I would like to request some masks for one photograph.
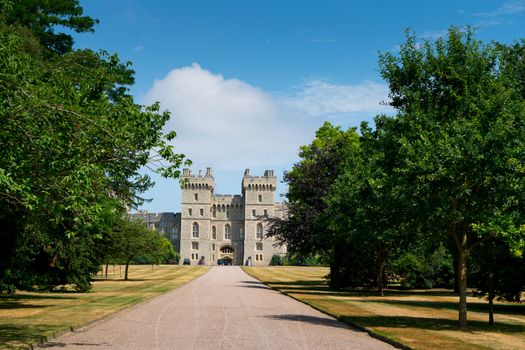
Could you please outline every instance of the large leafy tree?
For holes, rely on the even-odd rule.
[[[354,152],[359,148],[359,139],[355,129],[343,130],[326,122],[316,133],[316,137],[310,145],[302,146],[299,154],[301,161],[295,164],[291,171],[284,174],[284,181],[290,186],[287,194],[288,206],[288,217],[284,219],[274,218],[268,218],[269,224],[268,234],[276,238],[278,242],[286,244],[289,252],[303,255],[322,254],[329,254],[331,262],[331,268],[330,281],[332,286],[337,287],[341,286],[341,268],[346,254],[343,240],[339,239],[330,228],[325,213],[327,206],[326,200],[329,196],[331,187],[343,169],[345,163],[352,161]]]
[[[60,284],[67,280],[85,281],[90,269],[65,269],[78,257],[97,251],[95,247],[112,222],[126,209],[142,202],[139,194],[152,185],[149,177],[139,173],[140,168],[155,161],[162,161],[164,165],[156,169],[164,176],[178,177],[178,168],[184,160],[184,155],[175,153],[169,142],[176,134],[161,131],[170,116],[168,112],[159,112],[159,105],[143,106],[136,104],[128,92],[128,86],[133,83],[133,71],[115,55],[87,50],[72,50],[66,37],[58,35],[48,43],[39,33],[48,33],[43,37],[52,37],[54,24],[59,24],[76,30],[92,28],[79,17],[81,12],[70,8],[78,5],[77,1],[47,2],[22,1],[16,4],[1,2],[0,49],[0,194],[0,233],[3,244],[0,249],[0,280],[5,288]],[[77,249],[61,249],[77,242],[75,247],[94,238],[95,245]],[[56,278],[54,283],[48,276],[58,276],[66,271],[70,274],[78,273],[77,278]],[[61,13],[69,13],[80,21],[60,22]],[[15,13],[20,6],[31,13],[19,20]],[[41,47],[45,55],[35,55],[34,45]],[[62,40],[64,51],[54,44]],[[19,259],[28,260],[24,265],[16,264]],[[56,264],[68,260],[69,264]]]
[[[416,203],[422,224],[431,232],[451,236],[457,248],[459,291],[459,325],[464,328],[467,323],[467,256],[476,245],[494,238],[502,238],[517,252],[522,249],[525,182],[525,101],[523,93],[523,42],[510,46],[486,45],[475,39],[472,31],[451,28],[446,37],[433,42],[428,41],[418,42],[414,35],[409,34],[398,55],[387,53],[380,55],[380,70],[390,87],[391,104],[398,112],[395,121],[400,162],[395,173],[407,184],[405,189],[406,199]]]
[[[326,217],[331,227],[339,237],[344,237],[350,245],[356,248],[351,262],[347,269],[363,269],[356,262],[360,259],[364,259],[368,265],[375,265],[375,278],[378,291],[383,296],[383,288],[386,283],[385,277],[387,260],[392,256],[400,253],[402,249],[417,238],[417,226],[407,213],[412,202],[404,200],[401,194],[404,184],[397,181],[394,170],[397,165],[397,157],[395,151],[396,143],[395,132],[386,133],[387,125],[394,121],[386,116],[378,116],[376,120],[376,129],[372,130],[366,123],[362,123],[359,151],[354,153],[354,161],[345,164],[344,169],[333,183],[327,202],[328,208]],[[357,282],[366,283],[366,279]]]

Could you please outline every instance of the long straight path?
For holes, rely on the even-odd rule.
[[[392,349],[392,346],[371,337],[367,333],[356,331],[328,316],[310,307],[269,288],[243,272],[239,267],[220,266],[211,268],[207,274],[173,291],[155,298],[148,302],[120,312],[114,316],[57,338],[43,347],[54,349],[206,349]]]

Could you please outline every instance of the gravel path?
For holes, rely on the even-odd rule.
[[[155,298],[148,302],[120,312],[114,316],[57,338],[43,347],[53,349],[253,349],[393,349],[393,347],[369,336],[367,333],[355,331],[343,324],[297,301],[269,288],[246,274],[238,267],[221,266],[211,268],[207,274],[173,291]]]

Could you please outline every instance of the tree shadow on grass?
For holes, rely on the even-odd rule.
[[[51,327],[43,325],[25,326],[20,326],[0,324],[0,348],[3,349],[16,348],[20,348],[21,344],[25,344],[28,345],[32,343],[37,343],[45,334],[50,334],[54,331]]]
[[[404,328],[413,328],[439,331],[444,330],[459,330],[458,323],[456,320],[437,318],[407,317],[409,316],[383,316],[376,315],[372,316],[342,316],[338,318],[342,321],[358,324],[365,327],[381,327]],[[525,325],[521,325],[504,323],[497,323],[491,326],[485,321],[470,320],[465,331],[491,331],[505,333],[525,333]]]
[[[21,309],[43,308],[51,306],[51,305],[30,304],[24,304],[19,301],[1,301],[0,304],[0,310]]]
[[[9,301],[18,301],[31,300],[62,299],[74,299],[76,298],[65,295],[60,295],[44,293],[41,293],[37,294],[6,294],[0,295],[0,302]]]
[[[0,310],[20,309],[43,308],[53,306],[51,305],[34,304],[30,304],[27,302],[42,300],[51,300],[74,299],[67,296],[51,295],[47,295],[44,293],[38,295],[18,294],[4,295],[0,295]]]
[[[417,307],[423,307],[437,309],[446,309],[457,310],[458,306],[458,302],[442,301],[409,300],[385,299],[368,300],[360,300],[360,302],[369,302],[408,306]],[[525,304],[495,304],[494,309],[495,313],[506,314],[525,315]],[[480,302],[472,303],[468,303],[468,310],[471,311],[488,312],[488,303],[483,303],[481,299]]]

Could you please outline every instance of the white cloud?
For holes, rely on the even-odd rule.
[[[237,79],[225,79],[222,75],[212,73],[195,63],[190,66],[174,69],[164,78],[156,81],[143,99],[143,103],[161,102],[162,107],[171,111],[172,117],[166,128],[177,131],[178,136],[174,143],[178,152],[185,153],[199,168],[209,165],[217,169],[239,169],[262,166],[270,168],[291,164],[296,158],[298,147],[311,141],[315,131],[327,117],[336,122],[333,117],[345,115],[347,120],[339,119],[339,123],[357,125],[360,120],[348,122],[348,118],[353,114],[369,113],[369,117],[388,109],[378,103],[387,97],[388,91],[385,85],[367,81],[357,85],[340,85],[318,80],[310,81],[286,95],[277,96]]]
[[[515,1],[507,2],[495,10],[490,12],[482,12],[474,13],[473,16],[481,18],[481,21],[476,26],[483,27],[490,27],[499,26],[510,22],[510,17],[521,13],[525,12],[525,0]]]
[[[514,1],[505,3],[497,9],[491,12],[484,12],[476,13],[473,15],[480,17],[497,17],[511,15],[523,12],[525,12],[525,0],[518,1]]]
[[[369,81],[365,81],[356,85],[347,85],[335,84],[320,80],[311,80],[301,87],[285,101],[287,105],[312,116],[345,115],[349,117],[353,114],[370,114],[387,113],[391,111],[390,107],[384,105],[380,102],[388,100],[388,89],[387,85]]]

